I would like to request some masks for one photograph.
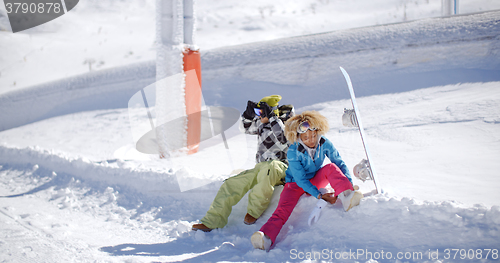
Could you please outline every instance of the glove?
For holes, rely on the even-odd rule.
[[[311,226],[314,221],[315,224],[318,220],[322,209],[328,202],[322,199],[319,199],[317,202],[316,206],[311,213],[308,220],[308,225]]]
[[[257,103],[254,102],[249,100],[247,104],[247,107],[243,114],[243,116],[244,118],[252,120],[255,116],[256,115],[254,109],[257,108]]]
[[[273,116],[275,116],[274,112],[270,106],[265,102],[260,102],[260,107],[262,110],[262,115],[263,119],[265,117],[269,118]]]

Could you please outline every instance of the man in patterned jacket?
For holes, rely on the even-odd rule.
[[[270,202],[275,186],[284,184],[285,172],[287,168],[286,157],[288,146],[286,138],[284,134],[284,122],[294,114],[293,108],[289,106],[288,111],[280,113],[278,109],[278,103],[282,97],[278,95],[272,95],[263,98],[258,104],[249,100],[245,111],[242,115],[242,126],[247,134],[258,135],[258,149],[256,155],[256,161],[257,163],[253,169],[244,171],[235,176],[229,178],[224,181],[205,216],[201,219],[201,223],[192,225],[192,230],[200,230],[208,232],[216,228],[222,228],[226,225],[233,206],[237,204],[244,195],[248,192],[248,200],[247,213],[244,219],[244,223],[248,225],[254,224],[266,209]]]

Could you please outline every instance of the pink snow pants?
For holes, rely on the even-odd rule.
[[[294,182],[290,183],[286,183],[284,188],[280,196],[280,199],[277,207],[273,214],[266,223],[262,226],[260,230],[271,239],[274,244],[277,237],[284,224],[285,224],[302,195],[306,192]],[[316,172],[315,176],[309,181],[318,188],[325,188],[329,182],[331,186],[335,191],[335,196],[348,189],[353,190],[352,184],[349,180],[335,164],[331,163],[324,166]]]

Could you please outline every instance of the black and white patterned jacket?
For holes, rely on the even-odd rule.
[[[258,147],[256,155],[256,163],[272,160],[279,160],[287,164],[286,155],[288,148],[287,140],[284,133],[284,123],[281,118],[274,116],[270,118],[268,123],[262,123],[258,116],[251,120],[242,116],[243,127],[246,134],[258,135]]]

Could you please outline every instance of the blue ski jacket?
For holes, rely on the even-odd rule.
[[[323,136],[320,139],[316,149],[314,160],[311,158],[304,145],[298,142],[293,143],[289,148],[287,154],[287,158],[289,165],[286,171],[286,183],[294,182],[306,192],[317,198],[320,193],[317,187],[312,184],[309,180],[313,178],[318,170],[321,168],[326,157],[339,168],[352,184],[351,175],[347,166],[344,162],[336,149],[331,142]]]

